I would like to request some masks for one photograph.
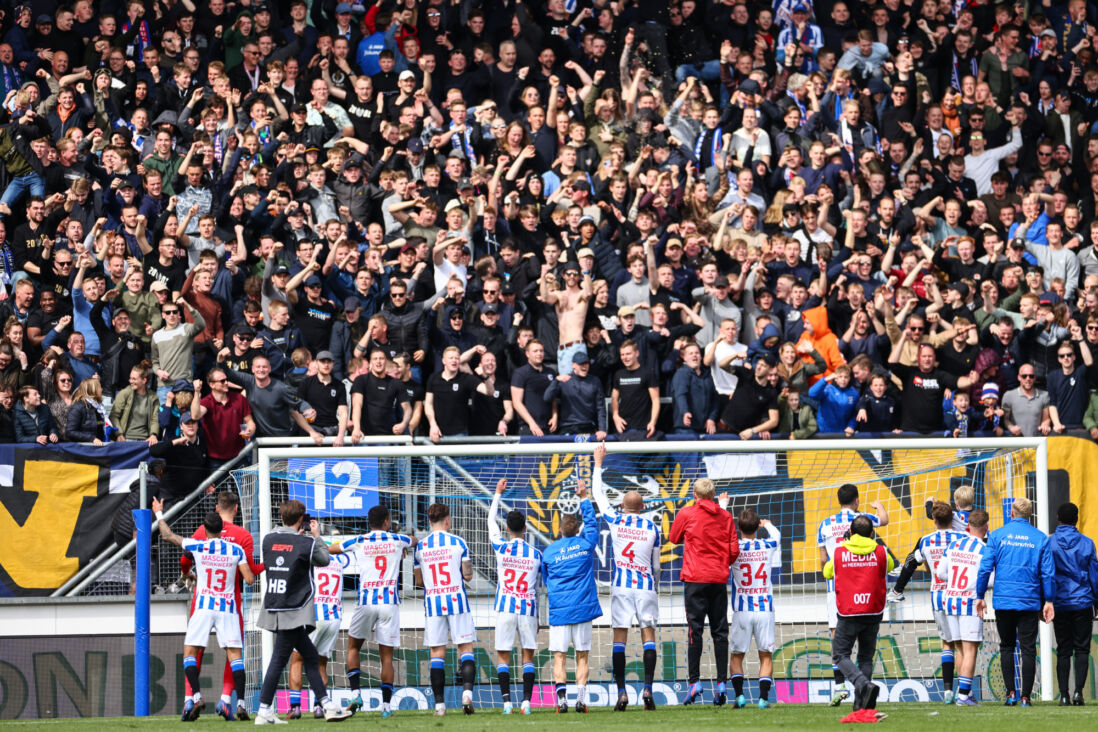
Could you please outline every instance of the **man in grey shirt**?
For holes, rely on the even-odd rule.
[[[1035,387],[1035,370],[1031,364],[1025,364],[1020,367],[1018,375],[1020,387],[1006,392],[1002,401],[1002,407],[1005,412],[1005,424],[1012,435],[1030,437],[1039,435],[1047,435],[1051,431],[1050,400],[1048,393]]]
[[[287,384],[270,376],[271,366],[266,356],[260,355],[253,358],[251,374],[237,371],[231,368],[225,368],[227,378],[233,383],[244,388],[256,425],[256,435],[260,437],[279,437],[292,436],[294,424],[311,437],[318,446],[323,443],[324,435],[312,427],[307,417],[311,413],[315,419],[315,410],[298,398],[295,390]],[[230,349],[225,347],[217,355],[218,363],[223,363],[230,353]]]

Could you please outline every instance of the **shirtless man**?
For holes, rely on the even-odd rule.
[[[572,360],[574,353],[587,351],[583,339],[583,328],[589,303],[592,295],[592,282],[590,272],[581,273],[579,265],[572,260],[562,265],[562,275],[565,281],[564,290],[549,290],[548,278],[549,265],[544,265],[540,282],[540,295],[543,303],[555,305],[558,320],[559,344],[557,357],[558,371],[560,375],[570,375],[572,371]]]

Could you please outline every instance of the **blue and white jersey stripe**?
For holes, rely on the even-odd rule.
[[[342,553],[331,554],[329,565],[322,567],[313,567],[315,617],[316,621],[339,620],[342,616],[342,599],[344,570],[351,564],[351,555]]]
[[[986,544],[984,539],[960,534],[960,537],[949,544],[941,560],[937,573],[937,578],[944,582],[945,588],[939,592],[941,608],[948,615],[970,616],[975,614],[976,594],[976,581]]]
[[[413,547],[414,541],[411,537],[396,533],[377,530],[347,539],[340,543],[342,551],[353,553],[359,576],[359,595],[358,600],[360,605],[385,605],[400,604],[400,599],[398,583],[400,565],[405,551]]]
[[[509,540],[492,540],[491,545],[497,560],[497,588],[494,608],[497,612],[537,617],[538,613],[537,596],[542,558],[542,553],[521,539],[514,538]]]
[[[659,557],[661,545],[660,532],[654,522],[640,515],[631,513],[618,513],[611,509],[604,510],[602,514],[607,523],[612,539],[614,561],[615,565],[612,580],[612,587],[616,589],[644,590],[653,591],[656,587],[654,568],[659,566]]]
[[[424,601],[426,615],[430,617],[468,613],[470,608],[466,594],[462,572],[462,563],[469,560],[468,548],[464,540],[457,536],[443,531],[437,531],[420,541],[415,550],[414,565],[421,573],[425,592]]]
[[[932,575],[931,586],[931,593],[932,609],[939,611],[943,610],[943,591],[947,584],[936,575],[937,567],[948,546],[954,541],[964,538],[965,535],[951,529],[945,530],[940,529],[923,536],[920,540],[914,553],[917,562],[926,564]]]
[[[773,591],[770,577],[773,555],[780,550],[780,545],[776,540],[758,539],[740,541],[740,553],[731,568],[730,579],[735,591],[733,607],[736,611],[759,612],[773,612]]]
[[[247,559],[242,548],[236,544],[219,538],[205,540],[187,539],[182,542],[182,549],[192,555],[194,563],[194,570],[197,580],[195,599],[195,608],[236,614],[235,588],[237,569],[240,564],[247,565]]]

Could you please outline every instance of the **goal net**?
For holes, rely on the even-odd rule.
[[[858,486],[861,511],[880,501],[890,520],[879,533],[900,564],[932,526],[925,504],[932,500],[950,501],[958,486],[973,486],[976,506],[991,514],[990,530],[1003,525],[1013,499],[1023,495],[1034,501],[1036,525],[1045,530],[1047,490],[1039,441],[1001,439],[904,441],[609,443],[603,476],[610,502],[616,506],[626,491],[637,490],[646,500],[646,513],[663,531],[654,697],[661,706],[681,703],[687,691],[687,639],[680,569],[682,548],[665,542],[676,513],[691,502],[693,481],[706,476],[730,496],[733,515],[750,506],[780,530],[780,566],[772,567],[776,624],[772,701],[784,703],[827,702],[834,689],[824,587],[816,535],[821,522],[839,510],[835,491],[846,482]],[[391,509],[394,531],[427,536],[426,507],[437,500],[450,506],[453,532],[467,541],[475,574],[467,589],[476,625],[476,704],[481,707],[501,706],[494,644],[496,564],[489,542],[487,514],[498,479],[509,480],[502,508],[523,511],[528,519],[527,541],[542,549],[558,537],[561,517],[578,511],[577,480],[590,478],[593,466],[590,443],[263,449],[257,466],[237,473],[246,525],[257,537],[278,524],[278,503],[288,498],[301,499],[329,542],[367,532],[366,512],[378,503]],[[907,600],[887,606],[878,639],[874,676],[886,701],[934,701],[943,699],[941,644],[931,613],[928,572],[921,567],[905,590]],[[402,646],[396,653],[395,707],[432,708],[422,594],[413,584],[410,554],[400,572]],[[613,567],[612,544],[601,517],[596,572],[604,615],[594,623],[588,705],[612,705],[618,696],[611,676],[610,580]],[[270,648],[269,634],[255,629],[262,582],[245,600],[249,703],[253,706]],[[994,622],[984,622],[984,643],[973,675],[976,699],[1001,698],[1004,689]],[[547,627],[548,606],[543,588],[538,596],[541,616],[534,707],[556,705]],[[356,600],[354,567],[346,574],[343,631],[328,666],[333,699],[350,699],[345,673],[346,628]],[[376,647],[366,643],[362,655],[362,694],[368,710],[380,707],[380,665]],[[633,630],[627,643],[627,679],[631,701],[638,700],[643,674],[640,632]],[[458,706],[461,691],[456,648],[447,655],[447,705]],[[753,647],[745,659],[745,695],[758,699],[758,659]],[[713,653],[707,636],[702,672],[706,702],[712,700]],[[1043,624],[1039,662],[1050,679],[1051,642]],[[285,682],[276,701],[281,711],[289,706]],[[510,668],[522,668],[515,650]]]

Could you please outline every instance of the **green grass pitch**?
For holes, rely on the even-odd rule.
[[[815,732],[822,729],[860,728],[866,725],[840,725],[839,719],[852,709],[847,702],[839,710],[823,705],[776,705],[765,711],[752,707],[737,711],[728,706],[718,709],[708,705],[660,709],[648,713],[636,706],[625,713],[616,713],[606,708],[599,708],[584,716],[570,711],[567,715],[556,715],[553,711],[543,710],[526,717],[520,715],[504,716],[497,710],[480,710],[472,716],[464,716],[459,709],[449,709],[445,718],[436,718],[429,712],[405,711],[383,721],[378,713],[360,713],[335,729],[354,729],[368,723],[371,729],[408,730],[436,729],[457,731],[535,729],[549,724],[562,729],[616,730],[661,729],[708,729],[749,726],[753,729],[779,729],[785,732]],[[1098,705],[1079,708],[1060,708],[1054,703],[1037,703],[1030,709],[1006,708],[994,702],[966,709],[940,704],[911,702],[879,705],[890,716],[878,724],[883,728],[899,731],[966,729],[1030,732],[1035,728],[1077,730],[1098,728]],[[225,729],[225,721],[210,712],[194,724],[186,725],[171,717],[8,721],[0,723],[0,727],[27,729],[111,730],[196,729]],[[303,727],[318,728],[324,724],[323,720],[301,719],[279,728],[290,730]]]

